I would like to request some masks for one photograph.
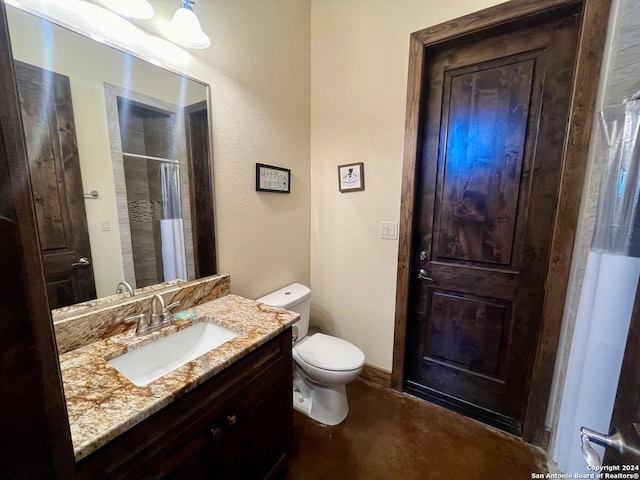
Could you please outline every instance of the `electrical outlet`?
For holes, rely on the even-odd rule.
[[[398,222],[381,222],[380,227],[380,238],[383,239],[396,240],[398,237]]]

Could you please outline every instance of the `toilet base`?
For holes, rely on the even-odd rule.
[[[306,386],[306,395],[299,391],[294,390],[293,395],[293,405],[296,410],[311,418],[319,423],[332,426],[341,423],[347,416],[349,409],[345,385],[321,385],[315,384]]]
[[[293,405],[294,409],[302,413],[307,416],[310,416],[312,402],[310,397],[304,397],[300,392],[293,390]]]

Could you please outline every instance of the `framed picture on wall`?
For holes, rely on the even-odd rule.
[[[357,191],[364,191],[364,164],[360,161],[359,163],[347,164],[338,166],[338,171],[339,189],[341,193]]]
[[[256,163],[256,191],[283,193],[290,194],[290,169],[274,166],[264,164]]]

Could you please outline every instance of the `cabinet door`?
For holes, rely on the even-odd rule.
[[[188,442],[175,450],[172,454],[161,460],[157,466],[149,465],[154,470],[144,477],[165,480],[214,480],[220,478],[219,474],[221,469],[221,429],[215,427],[200,433]]]
[[[284,466],[289,439],[288,433],[292,429],[290,412],[291,392],[287,387],[288,383],[282,375],[270,377],[239,400],[227,415],[223,446],[224,458],[224,479],[264,479],[273,478]]]

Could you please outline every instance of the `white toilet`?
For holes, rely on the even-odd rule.
[[[299,313],[301,319],[293,325],[294,342],[292,356],[294,361],[293,384],[293,405],[296,410],[323,424],[330,425],[337,425],[345,419],[349,410],[345,386],[359,375],[364,364],[365,357],[362,351],[352,344],[344,340],[320,333],[307,337],[310,312],[310,288],[300,284],[293,284],[256,300],[263,303]]]

